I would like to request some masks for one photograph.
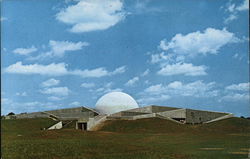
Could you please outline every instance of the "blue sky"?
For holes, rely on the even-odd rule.
[[[2,106],[2,115],[11,112],[20,113],[71,107],[83,105],[94,108],[97,100],[106,93],[114,91],[122,91],[134,97],[140,106],[153,104],[160,105],[228,112],[233,113],[238,116],[250,116],[249,97],[249,36],[248,24],[249,0],[222,0],[218,1],[204,0],[192,0],[188,1],[182,0],[104,0],[45,0],[41,1],[33,0],[2,0],[1,31],[2,88],[1,92]]]

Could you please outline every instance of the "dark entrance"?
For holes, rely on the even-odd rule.
[[[78,123],[78,129],[85,130],[87,130],[87,123]]]
[[[185,123],[185,120],[187,119],[183,118],[171,118],[173,119],[180,122]]]

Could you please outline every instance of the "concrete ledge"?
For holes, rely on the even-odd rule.
[[[230,114],[223,116],[217,118],[209,121],[203,123],[210,123],[221,120],[229,118],[234,117],[234,115],[230,113]]]

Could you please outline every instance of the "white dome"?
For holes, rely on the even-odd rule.
[[[111,114],[122,111],[135,108],[138,108],[138,105],[136,101],[129,95],[125,93],[121,92],[112,92],[104,95],[98,100],[96,104],[96,108],[100,113],[105,114]]]

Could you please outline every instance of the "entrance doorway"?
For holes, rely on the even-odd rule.
[[[80,129],[84,131],[88,130],[87,129],[87,123],[78,123],[78,129]]]

